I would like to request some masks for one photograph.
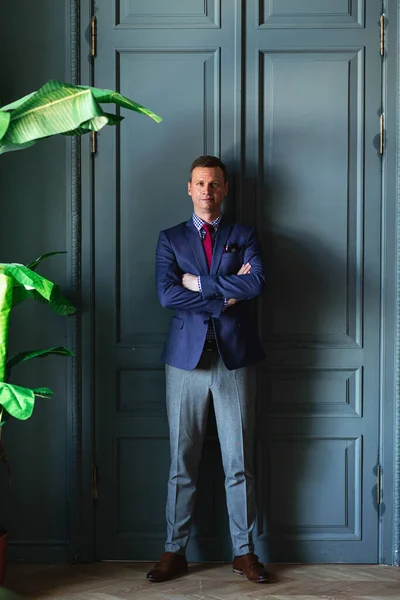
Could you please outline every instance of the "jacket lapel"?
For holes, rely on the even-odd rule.
[[[211,265],[210,274],[215,275],[218,270],[222,256],[223,250],[227,243],[230,232],[233,226],[227,222],[223,217],[220,223],[214,243],[213,254]]]
[[[189,243],[191,247],[199,270],[200,275],[208,275],[209,271],[207,262],[201,238],[198,231],[193,223],[192,217],[186,224],[186,233]]]

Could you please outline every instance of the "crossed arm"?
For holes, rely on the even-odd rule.
[[[182,284],[185,288],[194,292],[200,292],[199,287],[198,280],[198,276],[188,273],[187,273],[182,276]],[[250,262],[242,265],[237,274],[238,275],[245,275],[250,273],[251,267]],[[226,304],[226,309],[233,305],[237,303],[240,300],[233,298],[228,298]]]
[[[228,298],[227,307],[231,306],[240,300],[253,298],[261,293],[265,282],[265,278],[262,266],[260,249],[258,241],[252,230],[246,243],[244,255],[244,263],[237,274],[227,275],[213,275],[201,276],[201,283],[202,293],[198,290],[197,276],[189,273],[182,275],[177,263],[174,251],[165,232],[160,232],[156,253],[156,282],[159,299],[162,306],[167,308],[200,312],[204,312],[213,317],[219,317],[224,308],[224,298]]]

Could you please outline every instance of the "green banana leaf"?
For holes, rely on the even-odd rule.
[[[104,103],[113,103],[122,107],[128,109],[132,110],[150,117],[158,123],[163,119],[148,109],[124,96],[114,91],[106,89],[94,88],[92,86],[91,90],[93,95],[97,102]]]
[[[36,397],[48,399],[55,394],[54,393],[51,389],[50,389],[46,387],[42,387],[40,388],[36,388],[32,389],[33,392],[35,396]]]
[[[104,113],[104,117],[96,117],[84,123],[76,129],[62,134],[63,135],[73,136],[74,135],[83,135],[89,131],[98,131],[106,125],[112,126],[118,124],[125,118],[118,115]]]
[[[123,117],[106,113],[102,109],[99,103],[112,103],[127,109],[132,110],[147,116],[159,123],[162,119],[150,110],[114,91],[95,88],[87,86],[75,86],[52,79],[37,91],[15,102],[0,108],[0,113],[5,112],[10,114],[9,124],[0,141],[0,154],[21,148],[34,143],[39,139],[58,134],[73,135],[81,135],[90,131],[97,131],[106,125],[114,125],[121,121]],[[6,126],[6,121],[3,117],[3,130]]]
[[[51,252],[40,257],[35,261],[26,266],[16,263],[0,263],[0,274],[4,274],[13,280],[12,302],[12,307],[16,306],[26,299],[32,298],[48,305],[58,314],[65,316],[72,314],[76,312],[76,308],[65,298],[61,294],[59,286],[41,276],[33,271],[41,261],[49,257],[64,252]]]
[[[66,251],[53,251],[55,252],[44,253],[46,254],[42,255],[37,259],[31,263],[25,266],[29,269],[34,270],[35,270],[38,265],[44,260],[55,255],[66,254]]]
[[[30,98],[36,94],[36,92],[32,92],[13,102],[0,108],[1,111],[9,111],[13,110],[17,108],[27,101]]]
[[[54,394],[49,388],[39,388],[31,389],[1,382],[0,383],[0,405],[4,407],[7,412],[13,417],[20,420],[27,420],[32,414],[35,400],[35,396],[48,398]]]
[[[10,373],[13,367],[21,363],[31,359],[38,358],[42,358],[52,354],[56,355],[67,356],[74,356],[73,352],[67,348],[62,346],[38,350],[24,351],[17,354],[6,362],[6,370],[5,381],[9,381]]]
[[[0,110],[0,140],[2,139],[6,132],[8,128],[10,120],[10,114],[6,112],[1,112]]]
[[[20,285],[28,289],[34,289],[47,300],[51,300],[50,299],[54,285],[55,284],[21,264],[15,263],[0,263],[0,272],[13,280],[13,286]]]
[[[12,278],[0,272],[0,381],[4,381],[7,350],[8,344],[9,321],[12,304],[13,281]]]
[[[36,143],[35,141],[31,141],[23,144],[19,144],[9,143],[8,142],[6,146],[0,142],[0,154],[7,152],[19,151],[20,150],[26,149],[32,146]]]
[[[23,301],[30,298],[43,304],[47,305],[57,314],[64,316],[68,316],[74,314],[77,309],[70,301],[62,296],[58,285],[54,284],[50,300],[46,299],[35,290],[28,290],[23,287],[14,287],[13,290],[12,307],[15,307]]]
[[[11,308],[20,303],[21,301],[30,297],[44,302],[50,306],[56,313],[64,315],[71,314],[76,311],[72,304],[61,295],[59,288],[52,282],[41,276],[31,269],[20,264],[16,263],[0,263],[0,381],[4,381],[6,377],[6,362],[9,322]],[[44,259],[47,255],[44,255],[31,264],[35,266],[37,262]]]

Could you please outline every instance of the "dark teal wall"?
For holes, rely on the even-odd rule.
[[[14,560],[63,560],[67,536],[67,478],[66,467],[67,445],[67,425],[66,402],[68,368],[67,359],[48,358],[34,362],[14,372],[13,383],[30,386],[47,385],[55,391],[55,399],[38,401],[33,417],[29,421],[7,423],[3,433],[12,471],[12,497],[7,489],[4,473],[0,470],[0,521],[9,530],[11,539],[10,558]],[[1,216],[0,261],[26,263],[45,252],[67,249],[66,138],[44,140],[26,151],[10,153],[0,157],[0,184]],[[65,79],[66,51],[66,6],[63,0],[19,1],[7,3],[7,27],[2,28],[3,57],[0,93],[0,103],[4,104],[36,89],[50,78]],[[19,350],[67,344],[69,326],[67,320],[34,303],[27,302],[13,311],[11,326],[10,349],[12,353]],[[61,284],[63,291],[68,293],[67,256],[52,258],[39,272]]]

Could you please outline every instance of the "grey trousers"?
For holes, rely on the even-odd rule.
[[[167,410],[170,434],[171,462],[166,506],[167,534],[165,550],[184,555],[189,538],[195,499],[198,469],[205,433],[209,403],[213,400],[224,471],[227,504],[234,555],[241,555],[254,551],[252,536],[255,520],[255,491],[253,466],[254,446],[256,379],[255,367],[251,366],[229,371],[224,365],[217,352],[204,352],[195,370],[189,371],[166,365]]]

